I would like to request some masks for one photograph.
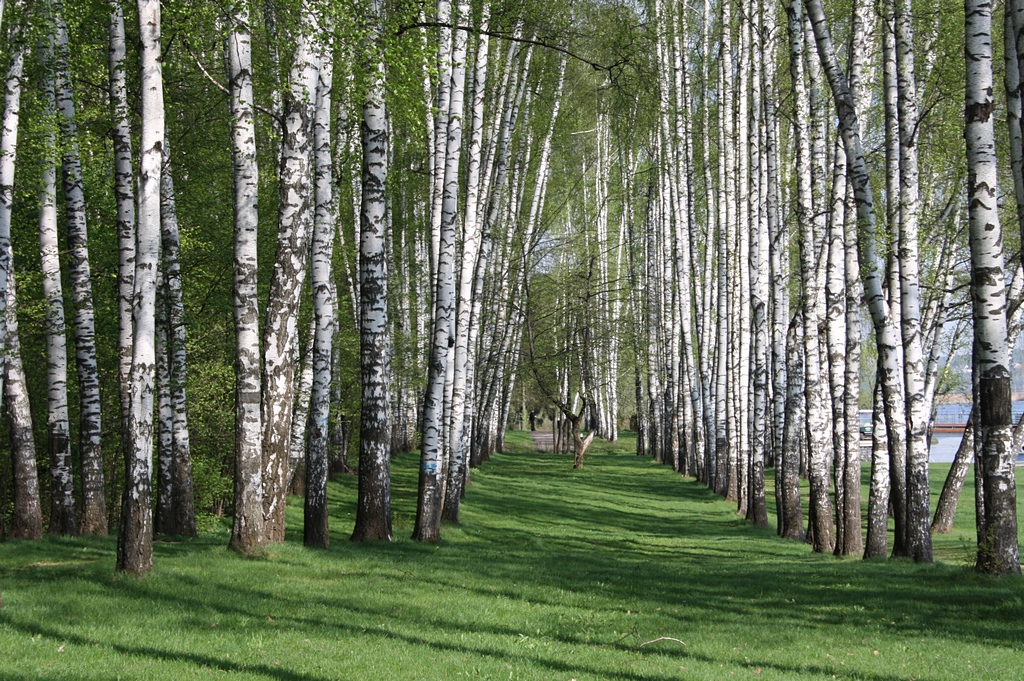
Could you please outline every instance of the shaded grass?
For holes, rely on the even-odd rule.
[[[156,544],[156,572],[141,581],[114,575],[114,539],[49,539],[0,545],[0,679],[188,679],[231,678],[294,680],[361,679],[719,679],[732,676],[766,678],[917,679],[1018,679],[1024,660],[1024,581],[978,577],[955,560],[923,566],[901,561],[839,560],[775,538],[773,530],[752,528],[711,492],[632,452],[633,441],[594,444],[583,470],[572,471],[570,458],[530,452],[528,434],[509,433],[509,450],[473,473],[460,526],[445,526],[440,546],[409,541],[415,514],[416,454],[405,454],[394,460],[395,543],[354,545],[346,541],[355,513],[355,478],[330,485],[332,549],[324,551],[301,547],[301,504],[290,501],[288,543],[273,548],[265,560],[246,560],[226,550],[227,528],[189,542]],[[973,537],[973,492],[965,491],[954,535],[936,539],[936,554],[963,557],[962,536]]]

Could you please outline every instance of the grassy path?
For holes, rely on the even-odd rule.
[[[415,454],[394,461],[396,542],[389,545],[354,546],[345,540],[354,512],[355,478],[331,486],[332,549],[310,551],[300,546],[301,505],[292,500],[290,542],[274,548],[269,560],[245,560],[225,550],[227,531],[220,528],[193,542],[157,544],[155,573],[140,582],[113,575],[114,539],[57,539],[0,544],[0,679],[267,679],[283,681],[351,679],[599,679],[636,680],[756,678],[761,679],[1015,679],[1024,676],[1024,581],[977,578],[955,560],[932,565],[835,559],[811,554],[806,546],[780,541],[772,531],[748,527],[725,502],[667,469],[629,454],[630,441],[617,447],[595,442],[583,470],[573,472],[569,458],[533,451],[528,432],[511,436],[516,451],[499,455],[473,474],[460,527],[445,527],[442,545],[420,545],[409,540],[415,508]],[[970,554],[942,539],[951,557]]]

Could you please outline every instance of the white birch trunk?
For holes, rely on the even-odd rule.
[[[450,361],[449,349],[454,347],[455,282],[454,278],[460,160],[461,156],[466,50],[468,36],[464,30],[456,30],[449,62],[441,69],[442,79],[439,89],[439,99],[450,97],[444,116],[446,147],[443,166],[443,185],[436,255],[433,326],[426,394],[424,404],[417,520],[413,533],[414,538],[421,541],[439,541],[444,478],[443,473],[451,443],[444,431],[447,420],[445,410],[446,383]],[[438,15],[451,10],[445,0],[438,0]],[[450,83],[443,82],[450,71]],[[460,5],[460,10],[468,10],[468,5]]]
[[[70,57],[67,30],[63,16],[63,4],[58,0],[51,7],[55,31],[54,60],[57,109],[59,113],[62,142],[62,173],[64,200],[70,254],[69,275],[74,313],[73,322],[79,401],[79,451],[82,480],[82,515],[78,530],[83,534],[107,534],[106,506],[101,445],[101,409],[90,264],[89,257],[85,198],[69,62]]]
[[[11,522],[11,537],[23,539],[41,539],[43,532],[42,514],[31,408],[28,387],[22,363],[20,340],[18,331],[15,279],[13,268],[7,272],[5,317],[7,317],[6,330],[6,360],[3,366],[5,377],[3,385],[4,399],[8,421],[13,474],[13,512]],[[6,256],[10,259],[10,248],[8,243]]]
[[[878,382],[884,382],[889,375],[882,366],[882,360],[890,351],[901,375],[891,377],[888,393],[882,393],[885,412],[882,423],[886,428],[885,441],[888,448],[890,460],[888,466],[890,478],[887,494],[893,510],[894,527],[893,554],[906,556],[906,497],[906,441],[904,387],[902,380],[902,345],[897,339],[896,345],[879,352]],[[886,3],[883,25],[883,84],[885,115],[886,175],[888,238],[890,244],[898,244],[901,214],[899,207],[899,163],[900,151],[896,47],[892,3]],[[899,266],[894,247],[890,247],[886,255],[885,286],[888,294],[891,322],[894,328],[898,328],[901,311],[899,288]],[[869,523],[877,522],[881,525],[881,520],[869,519]]]
[[[285,522],[285,502],[288,481],[289,451],[297,358],[295,354],[299,300],[305,280],[313,212],[312,163],[312,124],[315,104],[318,64],[313,42],[313,33],[319,21],[310,4],[304,1],[286,101],[280,167],[277,252],[269,296],[263,343],[264,357],[262,415],[263,422],[264,516],[264,531],[267,542],[284,542]]]
[[[56,169],[54,165],[58,150],[57,132],[51,127],[45,134],[45,157],[39,193],[40,210],[39,225],[39,240],[41,259],[42,287],[46,312],[47,402],[47,434],[51,476],[51,507],[49,533],[72,535],[78,531],[74,500],[74,486],[71,457],[67,389],[67,364],[66,331],[60,268],[56,200]],[[43,75],[43,97],[44,113],[52,122],[56,117],[53,36],[45,41],[40,58]]]
[[[810,526],[815,552],[831,552],[834,547],[832,509],[828,494],[828,454],[831,450],[828,410],[819,350],[821,344],[819,332],[820,316],[819,299],[821,294],[816,273],[815,240],[812,217],[814,209],[812,172],[813,154],[809,124],[809,100],[803,87],[803,74],[794,73],[797,95],[796,133],[797,143],[797,219],[800,229],[800,253],[803,294],[804,375],[806,420],[805,445],[811,453],[809,464],[809,476],[811,489]],[[804,62],[794,57],[803,53],[803,35],[795,32],[802,23],[799,0],[793,0],[790,7],[791,52],[796,71]]]
[[[108,46],[109,96],[113,122],[111,129],[114,155],[114,187],[118,248],[117,302],[118,314],[118,381],[122,454],[128,453],[128,420],[131,409],[130,376],[132,357],[132,309],[134,290],[136,212],[131,132],[125,71],[125,28],[121,0],[111,0],[111,9]]]
[[[858,221],[861,269],[865,291],[875,328],[879,356],[880,376],[887,405],[886,418],[897,415],[890,423],[905,423],[900,412],[901,401],[893,399],[901,393],[902,379],[897,352],[898,341],[883,294],[875,243],[875,208],[866,165],[862,149],[856,112],[845,76],[839,68],[831,38],[819,0],[804,0],[813,26],[818,54],[832,89],[840,124],[840,132],[851,169],[851,181],[854,186]],[[896,428],[891,428],[887,435],[891,438]]]
[[[138,0],[141,43],[142,129],[140,150],[139,195],[135,285],[133,304],[133,359],[130,378],[132,402],[128,434],[132,451],[126,455],[126,471],[117,554],[117,571],[139,575],[152,570],[152,532],[151,488],[153,441],[153,413],[155,366],[154,330],[156,285],[160,240],[160,186],[163,155],[161,149],[165,134],[160,34],[160,4],[158,0]]]
[[[3,117],[0,123],[0,368],[4,360],[4,355],[7,315],[4,311],[7,304],[7,286],[8,272],[11,267],[11,245],[10,241],[15,173],[20,119],[22,84],[25,57],[29,47],[23,36],[24,26],[19,21],[7,35],[11,53],[4,77],[4,100]],[[20,1],[13,6],[21,13],[23,6]],[[0,381],[4,380],[5,371],[0,370]]]
[[[333,190],[333,163],[331,155],[331,119],[333,46],[328,46],[323,56],[317,84],[317,106],[314,122],[314,153],[315,213],[311,265],[311,281],[313,292],[315,333],[311,350],[313,383],[309,409],[306,441],[306,492],[304,506],[304,544],[309,546],[329,547],[329,532],[327,498],[329,430],[332,376],[332,352],[334,328],[335,293],[331,275],[335,229]]]
[[[385,193],[388,165],[388,138],[385,105],[385,67],[379,45],[370,40],[363,47],[368,51],[367,71],[369,75],[369,86],[362,109],[362,206],[360,220],[360,328],[362,400],[360,439],[359,489],[356,522],[352,537],[356,541],[379,540],[390,541],[392,537],[389,466],[391,449],[389,404],[390,400],[389,379],[391,344],[388,315],[388,258],[385,235],[387,223]],[[382,0],[373,0],[373,38],[382,38],[384,9]]]
[[[183,293],[181,280],[180,243],[173,179],[171,171],[169,142],[165,136],[163,152],[164,156],[161,178],[161,252],[162,272],[165,282],[165,301],[167,318],[169,386],[171,415],[172,502],[172,535],[184,537],[196,537],[196,527],[191,453],[186,394],[187,356]]]
[[[920,209],[918,161],[916,143],[918,117],[912,25],[909,0],[895,0],[900,146],[900,237],[899,242],[901,321],[906,391],[908,445],[907,454],[907,554],[918,562],[932,562],[930,526],[928,459],[929,446],[927,428],[931,407],[925,398],[924,383],[924,357],[922,349],[920,317],[918,222]]]
[[[231,94],[233,179],[234,195],[234,253],[233,276],[235,333],[237,347],[235,387],[235,444],[234,513],[230,546],[244,555],[261,552],[264,543],[263,520],[261,381],[260,369],[261,361],[259,330],[257,237],[258,217],[258,171],[256,150],[251,53],[251,32],[247,2],[243,0],[232,6],[226,57]]]
[[[998,169],[995,149],[991,27],[992,4],[987,0],[967,0],[965,29],[966,93],[966,118],[965,133],[968,167],[968,202],[971,256],[971,286],[975,335],[974,349],[978,376],[980,406],[978,431],[981,436],[981,468],[984,478],[984,535],[978,539],[977,564],[980,571],[1001,574],[1021,574],[1016,515],[1015,451],[1011,449],[1012,410],[1002,240],[997,201]]]

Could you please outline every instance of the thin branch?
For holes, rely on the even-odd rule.
[[[210,74],[201,62],[197,55],[192,50],[186,43],[185,48],[194,61],[197,67],[213,85],[229,97],[233,96],[229,89]],[[267,115],[277,122],[279,125],[283,125],[283,121],[272,111],[253,101],[253,105],[255,109]]]
[[[628,59],[622,59],[610,65],[604,65],[588,59],[564,47],[550,43],[541,39],[516,37],[490,30],[482,30],[472,27],[442,22],[417,22],[400,28],[397,33],[398,37],[408,31],[419,28],[448,28],[454,30],[461,30],[476,35],[487,35],[495,38],[542,47],[565,55],[589,66],[596,71],[612,72],[628,63]]]

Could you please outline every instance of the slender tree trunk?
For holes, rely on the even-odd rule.
[[[232,6],[226,58],[231,92],[233,178],[235,215],[233,276],[235,333],[236,337],[234,514],[230,546],[244,555],[259,553],[264,548],[263,511],[261,387],[258,294],[257,225],[258,172],[255,139],[251,53],[251,33],[247,1],[242,0]]]
[[[787,338],[787,369],[788,381],[786,399],[786,418],[782,445],[776,467],[777,511],[779,530],[780,537],[803,542],[806,538],[803,521],[800,488],[800,470],[802,443],[806,433],[803,353],[804,347],[801,336],[804,324],[798,312],[790,323]]]
[[[164,137],[164,158],[161,179],[161,254],[167,321],[168,382],[171,416],[172,521],[170,531],[176,536],[194,538],[197,534],[196,529],[192,466],[186,395],[186,339],[180,259],[180,245],[174,187],[171,171],[169,142]]]
[[[28,389],[21,358],[20,340],[18,332],[15,281],[13,269],[8,272],[6,295],[6,360],[4,364],[4,401],[8,417],[13,473],[13,512],[11,530],[11,537],[25,539],[41,539],[43,531],[42,514],[32,420]]]
[[[832,551],[834,547],[831,504],[828,495],[828,454],[830,450],[827,405],[821,367],[818,300],[821,295],[815,270],[814,233],[812,222],[813,209],[811,148],[808,121],[809,103],[806,97],[802,72],[803,37],[800,0],[792,0],[789,9],[789,21],[791,44],[791,67],[796,90],[798,111],[796,118],[798,195],[797,200],[797,220],[801,230],[800,243],[801,274],[803,282],[804,364],[805,404],[806,414],[805,443],[811,453],[809,468],[811,503],[809,511],[811,520],[814,550],[823,553]]]
[[[468,471],[467,461],[470,449],[469,433],[475,411],[471,393],[473,388],[468,381],[470,359],[468,355],[476,349],[470,346],[471,325],[479,320],[472,319],[474,275],[482,237],[478,211],[481,179],[480,173],[483,138],[484,111],[489,42],[489,37],[481,33],[476,52],[473,80],[471,123],[471,137],[467,173],[466,205],[463,218],[462,249],[459,279],[455,340],[451,430],[449,435],[452,457],[441,519],[459,523],[459,510],[464,481]],[[485,5],[480,27],[486,32],[489,19],[489,5]],[[463,16],[468,7],[460,3],[458,15]],[[456,47],[460,49],[461,36],[456,35]]]
[[[94,314],[89,256],[85,198],[70,70],[67,28],[63,16],[63,4],[58,0],[51,7],[55,29],[55,60],[56,105],[59,112],[62,143],[62,173],[65,213],[68,229],[68,244],[71,255],[69,271],[74,314],[73,321],[79,401],[79,452],[82,480],[82,507],[79,528],[82,534],[107,534],[106,510],[101,443],[101,427],[99,375],[96,353]]]
[[[885,439],[889,452],[888,466],[890,481],[887,491],[894,522],[893,556],[907,556],[906,473],[906,440],[904,388],[902,380],[896,380],[896,370],[886,370],[883,360],[893,361],[902,373],[902,345],[894,340],[892,346],[882,346],[878,354],[877,381],[889,388],[883,392]],[[899,166],[900,151],[896,46],[892,3],[886,3],[883,25],[883,94],[885,114],[886,180],[888,239],[889,244],[898,244],[901,216],[899,197],[900,193]],[[899,266],[894,247],[889,247],[886,256],[885,286],[889,297],[890,323],[897,329],[902,310],[899,292]]]
[[[454,358],[449,356],[449,348],[454,348],[455,283],[454,279],[459,172],[461,153],[466,51],[468,36],[464,30],[456,30],[451,56],[442,54],[441,59],[451,59],[441,70],[443,80],[450,71],[450,81],[439,88],[439,100],[446,95],[451,98],[439,117],[447,127],[443,167],[435,170],[444,174],[437,242],[434,299],[434,314],[426,394],[424,403],[417,517],[413,538],[422,541],[439,542],[445,465],[449,457],[450,439],[445,432],[445,425],[448,421],[445,409],[446,384],[449,365]],[[442,16],[442,7],[448,8],[447,0],[438,0],[438,15]],[[460,5],[461,10],[469,9],[467,5]]]
[[[304,506],[304,545],[328,548],[329,542],[327,494],[330,401],[331,397],[335,294],[331,273],[335,227],[331,146],[332,48],[328,47],[324,53],[318,80],[317,105],[314,123],[315,198],[316,202],[311,269],[314,305],[315,334],[312,347],[313,383],[307,430],[306,475],[306,492]]]
[[[997,166],[994,135],[991,24],[992,4],[987,0],[965,0],[966,22],[966,117],[965,134],[968,168],[968,196],[971,261],[971,285],[980,406],[979,423],[984,480],[984,531],[977,548],[977,566],[980,571],[998,574],[1017,574],[1021,572],[1017,530],[1014,453],[1011,449],[1011,397],[1002,240],[997,201]]]
[[[156,450],[156,501],[154,509],[154,532],[159,534],[174,535],[173,486],[173,410],[171,406],[170,373],[166,279],[162,268],[158,271],[155,319],[156,394],[156,419],[157,423]]]
[[[287,495],[305,496],[306,480],[307,432],[314,377],[312,349],[316,330],[315,312],[301,340],[296,338],[297,346],[294,352],[298,366],[294,376],[294,401],[290,427]],[[304,346],[305,352],[300,351]]]
[[[919,562],[932,561],[929,498],[928,459],[929,446],[927,426],[931,409],[924,392],[924,358],[922,350],[919,284],[918,217],[920,210],[916,141],[918,117],[910,0],[895,0],[900,148],[900,237],[899,242],[901,318],[906,393],[908,438],[907,459],[907,547],[910,557]]]
[[[318,65],[312,36],[318,21],[309,2],[303,2],[295,52],[285,103],[279,186],[278,239],[274,272],[271,280],[263,342],[264,353],[262,415],[263,425],[264,531],[267,542],[283,542],[285,534],[285,513],[295,376],[297,360],[296,353],[299,298],[305,281],[313,213],[312,166],[312,123],[314,114]]]
[[[873,395],[871,481],[869,489],[867,528],[864,558],[881,558],[887,556],[888,546],[888,517],[890,481],[890,459],[887,433],[886,416],[881,384],[877,382]]]
[[[385,69],[379,45],[369,40],[365,46],[368,51],[367,69],[369,84],[362,110],[362,204],[360,220],[360,327],[362,402],[360,437],[359,488],[356,522],[352,537],[355,541],[381,540],[390,541],[392,537],[390,484],[390,398],[389,381],[391,342],[389,328],[387,297],[388,283],[388,260],[384,230],[387,224],[385,190],[388,166],[388,140],[385,105]],[[382,38],[384,8],[381,0],[373,0],[374,37]]]
[[[119,263],[117,281],[118,335],[118,382],[120,413],[121,449],[123,458],[129,456],[128,423],[131,407],[130,374],[133,350],[132,345],[132,314],[134,287],[136,243],[135,244],[136,214],[132,146],[125,69],[125,28],[121,0],[111,0],[108,54],[109,76],[109,94],[113,123],[111,129],[114,151],[114,189]]]
[[[51,506],[49,532],[56,534],[73,535],[78,531],[75,507],[70,441],[67,390],[67,363],[66,330],[60,267],[57,228],[56,189],[56,170],[53,159],[57,156],[58,144],[56,132],[52,129],[45,133],[46,151],[39,196],[40,207],[39,232],[43,294],[46,312],[47,400],[47,433],[51,480]],[[46,116],[56,116],[53,36],[46,41],[41,54],[41,64],[44,76],[43,97]]]
[[[975,459],[974,453],[975,447],[974,437],[975,423],[974,409],[972,409],[966,423],[964,433],[956,452],[937,502],[931,528],[932,534],[946,534],[952,531],[953,524],[961,490],[967,474],[973,466]]]
[[[152,568],[152,539],[153,529],[151,503],[152,492],[153,412],[155,367],[154,328],[156,288],[160,235],[160,190],[163,142],[165,135],[160,33],[160,3],[156,0],[138,0],[141,42],[142,126],[139,184],[139,218],[137,236],[135,291],[133,310],[133,359],[131,371],[132,410],[130,415],[128,435],[132,450],[126,458],[126,473],[117,551],[117,571],[137,575],[148,573]]]
[[[23,34],[25,21],[23,3],[19,0],[14,5],[20,16],[20,20],[12,28],[8,35],[10,54],[4,78],[4,100],[3,117],[0,123],[0,368],[3,364],[7,316],[5,312],[8,297],[6,293],[8,273],[11,268],[11,244],[10,240],[14,193],[14,185],[20,118],[22,83],[25,57],[29,48]],[[4,380],[5,372],[0,369],[0,381]]]

